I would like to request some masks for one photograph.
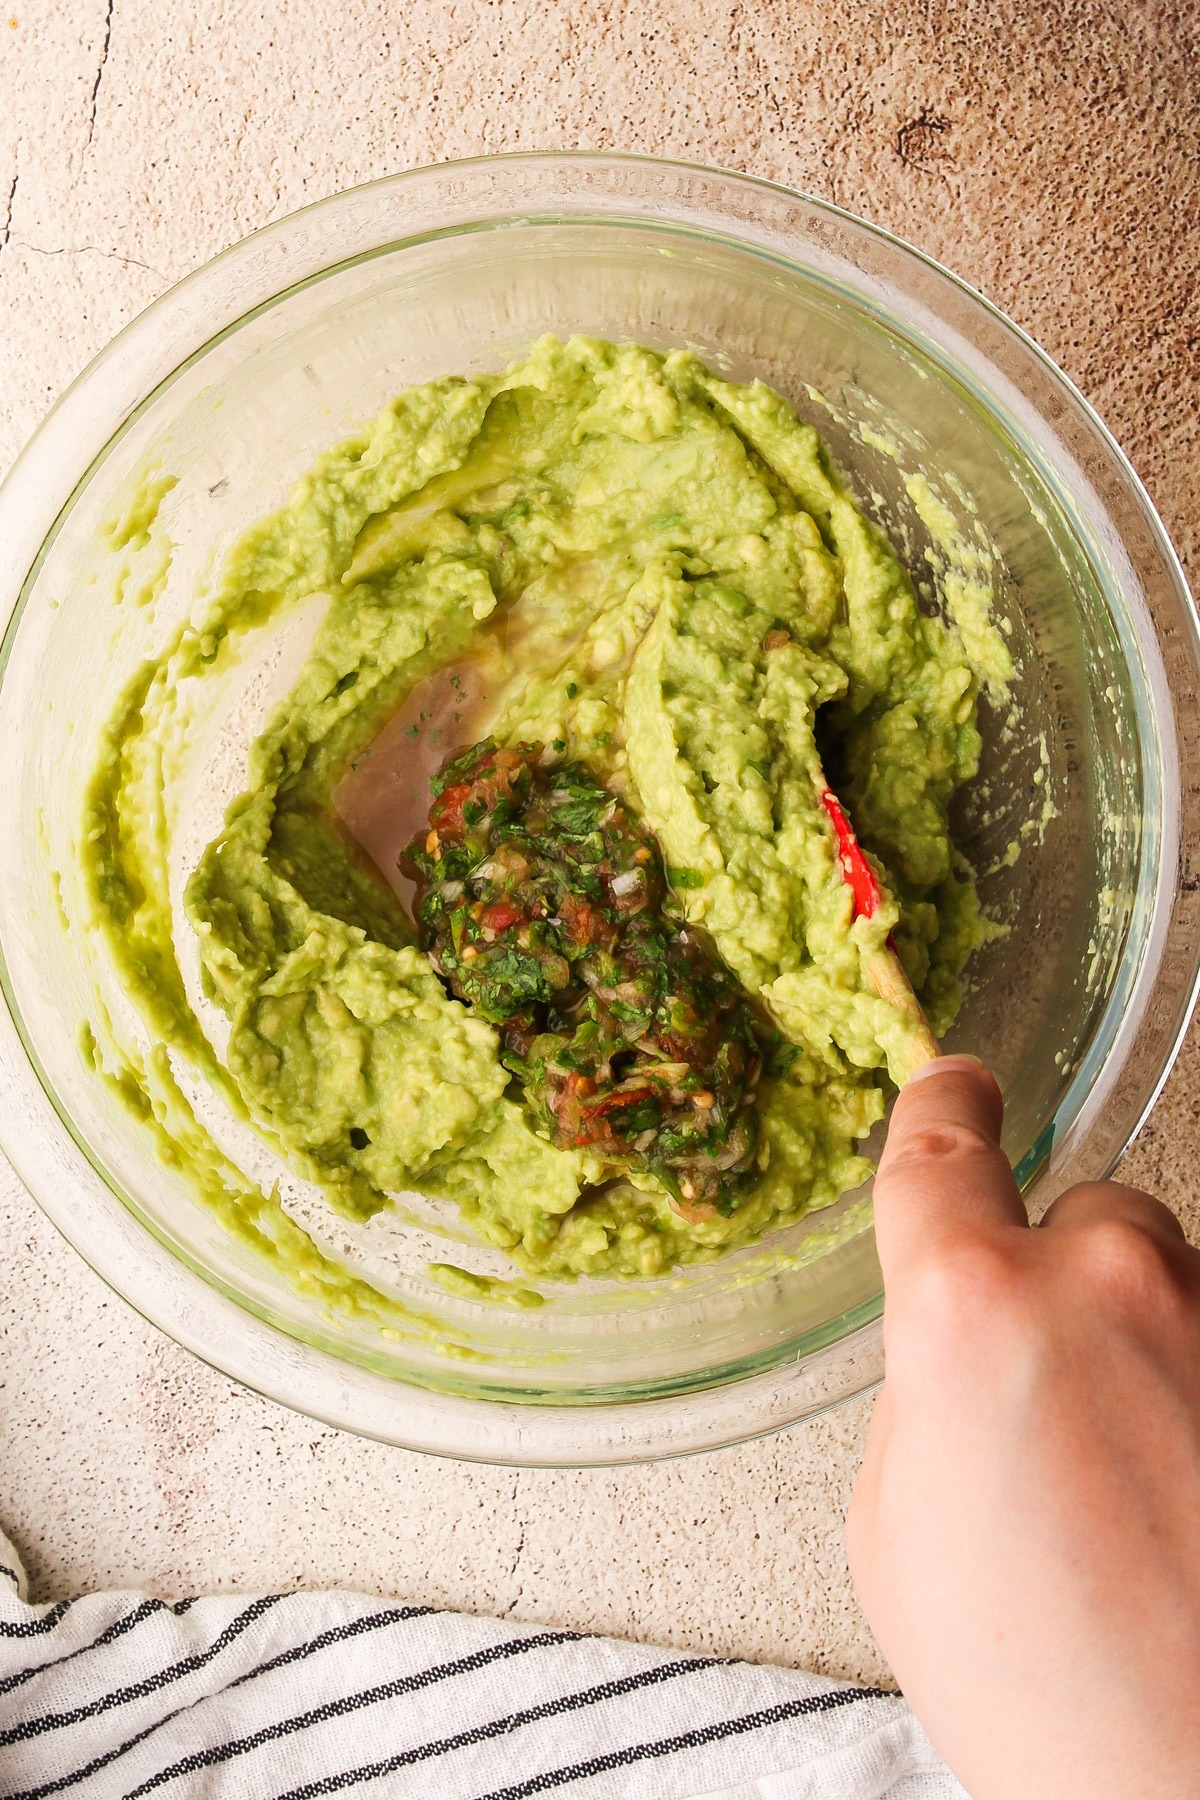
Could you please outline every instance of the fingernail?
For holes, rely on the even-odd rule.
[[[960,1072],[965,1073],[986,1070],[986,1065],[977,1057],[967,1052],[936,1059],[921,1066],[909,1077],[908,1086],[935,1075]]]

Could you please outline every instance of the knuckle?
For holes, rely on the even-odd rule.
[[[1010,1248],[994,1237],[965,1232],[944,1242],[917,1274],[911,1298],[912,1315],[923,1331],[942,1331],[959,1340],[983,1326],[988,1329],[998,1313],[1012,1308],[1020,1291],[1020,1272]]]
[[[1180,1283],[1166,1244],[1154,1233],[1135,1220],[1111,1217],[1092,1220],[1080,1228],[1080,1239],[1076,1253],[1084,1275],[1093,1291],[1117,1304],[1137,1312],[1159,1312],[1180,1296]]]

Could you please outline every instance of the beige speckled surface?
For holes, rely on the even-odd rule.
[[[950,263],[1032,330],[1098,404],[1139,465],[1196,580],[1200,532],[1200,236],[1200,133],[1196,103],[1200,17],[1192,5],[1095,3],[779,0],[405,0],[193,0],[11,0],[0,24],[0,455],[5,466],[60,389],[117,327],[173,281],[244,232],[333,190],[423,161],[509,148],[622,147],[728,163],[808,189],[876,219]],[[99,1584],[143,1584],[171,1596],[200,1587],[335,1583],[873,1678],[884,1671],[851,1595],[840,1524],[870,1409],[863,1403],[771,1442],[680,1464],[620,1472],[519,1474],[427,1461],[321,1429],[235,1388],[159,1337],[89,1274],[6,1170],[0,1177],[5,1279],[0,1297],[0,1506],[45,1599]],[[1200,1046],[1192,1044],[1131,1160],[1133,1172],[1188,1209],[1200,1111]]]

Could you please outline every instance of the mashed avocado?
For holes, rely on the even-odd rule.
[[[971,871],[949,838],[948,803],[978,765],[977,686],[1005,679],[1008,652],[987,619],[969,634],[922,612],[905,570],[832,473],[817,434],[771,389],[721,382],[690,354],[549,337],[500,375],[438,380],[405,392],[367,428],[333,449],[229,554],[216,597],[123,698],[89,793],[86,850],[94,907],[142,1011],[346,1215],[365,1219],[407,1189],[455,1203],[475,1230],[537,1276],[646,1275],[718,1254],[831,1201],[870,1170],[854,1146],[882,1115],[888,1070],[902,1070],[908,1021],[871,990],[862,963],[890,934],[937,1032],[953,1020],[964,961],[983,934]],[[417,942],[407,909],[336,817],[337,784],[417,686],[471,665],[486,670],[485,698],[461,739],[537,744],[594,772],[654,831],[682,914],[705,930],[727,967],[770,1019],[782,1043],[757,1091],[756,1175],[728,1215],[686,1218],[652,1175],[609,1183],[587,1150],[558,1148],[514,1094],[495,1025],[450,995]],[[329,607],[300,676],[250,751],[246,786],[186,887],[206,994],[229,1018],[229,1044],[219,1060],[190,1008],[137,861],[137,737],[149,696],[233,657],[243,633],[318,593]],[[870,919],[853,920],[831,825],[815,796],[822,763],[878,868],[890,899]]]

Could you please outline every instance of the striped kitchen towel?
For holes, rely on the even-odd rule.
[[[13,1548],[0,1533],[0,1794],[15,1800],[64,1794],[82,1800],[201,1797],[210,1800],[310,1800],[347,1791],[415,1800],[517,1800],[542,1794],[633,1800],[967,1800],[899,1696],[776,1668],[663,1651],[556,1629],[522,1626],[338,1592],[216,1596],[169,1603],[135,1593],[104,1593],[42,1607],[26,1603],[24,1572]]]

